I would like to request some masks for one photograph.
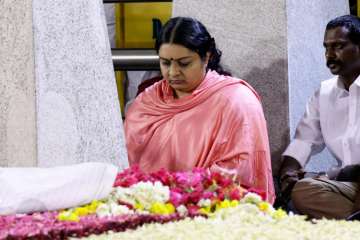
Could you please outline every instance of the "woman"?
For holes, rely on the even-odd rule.
[[[125,129],[129,160],[131,165],[138,164],[142,170],[149,172],[164,168],[171,171],[183,171],[198,167],[208,168],[212,171],[236,175],[242,184],[256,188],[264,191],[268,201],[273,202],[274,196],[268,140],[266,124],[258,94],[245,81],[220,74],[224,72],[219,64],[221,53],[217,48],[214,40],[203,25],[198,21],[191,18],[177,17],[169,20],[164,27],[156,45],[160,60],[160,66],[163,79],[148,88],[135,99],[126,116]]]

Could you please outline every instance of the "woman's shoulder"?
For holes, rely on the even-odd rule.
[[[227,81],[235,84],[230,84],[225,87],[220,91],[219,92],[219,96],[225,100],[223,101],[227,101],[237,103],[246,101],[247,102],[259,102],[259,98],[260,98],[258,94],[251,85],[244,80],[235,77],[227,76],[221,76],[223,77],[223,81]]]
[[[146,80],[139,84],[138,89],[136,96],[137,96],[143,92],[148,88],[152,86],[156,83],[162,80],[164,78],[161,76],[157,76],[149,79],[146,79]]]
[[[163,95],[163,93],[165,81],[163,78],[161,78],[145,88],[137,95],[136,99],[141,100],[145,100],[149,98],[153,99],[154,98],[158,98],[158,97]]]

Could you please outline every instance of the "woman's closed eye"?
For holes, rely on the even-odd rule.
[[[171,61],[166,60],[162,60],[160,61],[161,65],[166,66],[170,66],[171,62]]]
[[[190,65],[192,63],[190,62],[185,62],[179,61],[178,63],[180,67],[184,68]]]

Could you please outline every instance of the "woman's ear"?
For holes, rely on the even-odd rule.
[[[210,59],[211,53],[209,52],[207,52],[203,63],[204,63],[205,70],[206,69],[207,69],[208,64]]]
[[[207,65],[210,59],[211,53],[209,52],[206,53],[205,64]]]

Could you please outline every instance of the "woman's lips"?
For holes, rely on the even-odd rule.
[[[186,82],[183,80],[169,80],[169,84],[175,84],[173,85],[179,84],[183,84]]]

